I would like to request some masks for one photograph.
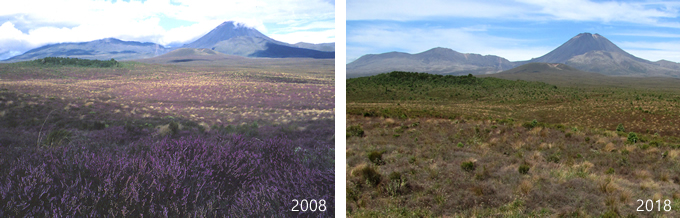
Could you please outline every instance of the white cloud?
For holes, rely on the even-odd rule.
[[[617,45],[631,54],[638,57],[652,61],[657,61],[662,59],[680,63],[680,41],[649,42],[641,41],[630,42],[630,41],[618,42]]]
[[[335,30],[331,29],[332,30],[316,31],[298,31],[289,33],[281,34],[270,34],[269,36],[274,39],[280,41],[293,44],[300,42],[316,43],[320,43],[335,42]]]
[[[400,21],[429,19],[437,17],[461,17],[484,18],[507,18],[530,12],[531,8],[526,5],[507,1],[478,1],[456,0],[422,0],[418,1],[404,0],[385,1],[379,0],[349,0],[347,3],[347,20],[393,20]]]
[[[401,0],[390,1],[376,0],[349,0],[347,4],[347,20],[386,20],[403,21],[426,20],[441,18],[483,18],[508,20],[541,21],[563,20],[572,21],[625,22],[639,24],[646,24],[656,26],[680,28],[680,22],[670,22],[665,19],[677,18],[680,4],[672,2],[619,2],[615,1],[595,2],[588,0],[531,0],[497,1],[438,0],[423,0],[419,1]]]

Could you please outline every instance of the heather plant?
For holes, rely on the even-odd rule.
[[[75,67],[82,61],[54,59],[61,63],[24,62],[0,65],[0,179],[0,217],[325,217],[334,215],[333,83],[332,70],[313,66],[301,71],[297,66],[262,70],[261,66],[238,68],[151,65],[133,62],[122,62],[113,67]],[[292,212],[294,200],[324,200],[325,211]]]
[[[2,154],[19,157],[15,159],[1,159],[2,173],[9,176],[1,178],[0,216],[35,216],[39,214],[54,216],[100,216],[104,215],[121,216],[184,216],[201,212],[208,216],[238,215],[251,216],[291,215],[289,201],[295,198],[325,199],[328,207],[332,210],[332,168],[316,169],[307,166],[320,164],[319,160],[308,160],[313,163],[304,164],[293,151],[294,142],[286,138],[273,138],[260,141],[239,135],[215,137],[196,137],[164,138],[159,141],[146,138],[127,146],[116,146],[104,148],[83,149],[82,144],[39,149],[19,150]],[[38,183],[23,183],[29,179]]]

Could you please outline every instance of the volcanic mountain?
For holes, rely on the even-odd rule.
[[[228,21],[221,24],[202,37],[191,43],[181,46],[184,48],[205,48],[217,51],[222,53],[227,54],[251,57],[270,57],[277,58],[298,57],[321,58],[334,58],[334,51],[322,51],[302,47],[313,47],[317,45],[313,44],[302,44],[302,46],[298,46],[274,40],[254,29],[232,21]]]
[[[107,38],[88,42],[70,43],[63,43],[47,45],[30,50],[21,55],[15,56],[7,60],[7,62],[25,61],[47,57],[63,57],[107,60],[113,58],[117,60],[125,60],[147,58],[157,56],[166,53],[170,50],[160,45],[153,43],[146,43],[131,41],[124,41],[113,38]]]
[[[510,62],[503,58],[490,55],[484,56],[472,54],[463,54],[447,49],[437,48],[418,54],[411,55],[405,53],[393,52],[374,55],[366,55],[347,65],[347,71],[348,77],[366,76],[398,70],[405,71],[425,72],[439,74],[484,74],[495,73],[528,63],[558,63],[567,65],[577,70],[609,75],[643,77],[680,77],[680,63],[671,62],[663,60],[654,62],[639,58],[623,50],[607,39],[599,34],[581,33],[552,51],[540,57],[526,61]]]
[[[450,49],[437,47],[421,53],[413,54],[398,52],[392,52],[380,54],[373,54],[365,55],[347,65],[347,78],[374,75],[387,72],[396,71],[423,72],[438,74],[464,75],[469,74],[482,74],[495,73],[512,68],[516,65],[506,59],[497,56],[489,55],[484,56],[477,54],[460,53]]]
[[[680,77],[680,70],[676,69],[680,66],[680,64],[666,61],[652,62],[632,55],[623,50],[607,39],[599,34],[581,33],[566,42],[554,50],[538,58],[535,58],[528,61],[516,62],[520,64],[527,63],[562,63],[584,71],[594,72],[607,75],[632,76],[661,76]]]

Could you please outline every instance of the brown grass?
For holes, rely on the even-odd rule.
[[[584,216],[599,216],[608,211],[624,216],[635,213],[635,200],[656,198],[660,192],[662,201],[680,188],[673,178],[678,162],[676,150],[668,147],[641,149],[635,144],[629,144],[617,137],[604,136],[607,132],[580,128],[578,133],[567,139],[557,128],[547,127],[536,130],[514,125],[505,125],[493,122],[457,119],[453,120],[428,118],[387,120],[379,118],[348,115],[348,125],[362,125],[367,133],[366,137],[352,137],[347,139],[348,188],[358,195],[358,201],[348,201],[349,216],[401,216],[399,210],[416,211],[425,216],[475,216],[482,217],[502,215],[527,217],[560,214],[580,214]],[[390,172],[400,172],[408,182],[409,191],[398,194],[387,194],[387,181],[375,187],[361,185],[354,172],[358,169],[372,165],[365,156],[368,151],[383,150],[385,165],[373,165],[385,180]],[[472,172],[465,172],[459,164],[466,161],[475,161],[476,170]],[[529,173],[525,175],[518,173],[518,167],[524,163],[531,165]],[[399,137],[393,137],[395,128],[404,130]],[[668,157],[663,159],[658,154],[669,150]],[[678,215],[674,210],[663,215],[668,216]],[[585,143],[584,137],[591,137],[591,143]],[[492,127],[499,131],[483,131]],[[458,142],[464,143],[463,149],[457,146]],[[611,174],[605,173],[611,168],[615,171]],[[625,154],[620,151],[624,149],[629,150]],[[384,131],[389,134],[375,134]],[[557,159],[557,163],[550,161]]]

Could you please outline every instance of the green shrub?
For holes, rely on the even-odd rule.
[[[627,141],[631,143],[635,143],[639,141],[639,139],[636,133],[632,132],[631,131],[628,135]]]
[[[93,124],[93,129],[96,130],[101,130],[105,128],[106,128],[106,124],[103,122],[99,121],[95,121]]]
[[[347,138],[349,138],[353,136],[362,137],[364,136],[364,132],[363,128],[359,125],[355,125],[347,128],[346,133]]]
[[[624,128],[623,124],[619,124],[616,128],[616,131],[619,132],[625,132],[625,128]]]
[[[548,156],[546,160],[549,162],[559,163],[558,162],[560,161],[559,153],[554,153],[549,156]]]
[[[457,147],[462,148],[464,147],[464,144],[461,142],[460,141],[457,145]]]
[[[50,147],[63,145],[69,142],[72,135],[73,134],[69,131],[64,129],[58,129],[60,130],[53,131],[48,134],[45,140],[45,145]]]
[[[471,161],[461,162],[461,167],[464,171],[469,172],[473,172],[476,168],[475,163]]]
[[[520,165],[518,169],[518,172],[521,174],[527,174],[529,172],[530,166],[528,164],[524,163],[525,164]]]
[[[570,138],[572,135],[572,133],[565,133],[565,138]]]
[[[371,162],[377,165],[381,165],[385,164],[385,163],[382,158],[382,152],[375,151],[368,153],[368,157]]]
[[[522,125],[524,127],[528,129],[531,129],[537,126],[538,124],[537,120],[535,119],[530,122],[527,122]]]
[[[610,167],[605,173],[607,174],[611,174],[615,173],[615,172],[614,168]]]
[[[590,141],[590,137],[585,137],[585,142],[589,142]]]
[[[391,181],[398,181],[402,179],[402,174],[398,172],[395,171],[395,172],[390,173],[388,177]]]
[[[373,168],[369,166],[367,166],[360,169],[359,169],[358,173],[361,178],[372,186],[377,186],[381,181],[382,177],[383,176],[379,173]]]
[[[416,163],[417,160],[415,156],[411,156],[411,158],[410,156],[408,161],[411,165],[412,164]]]
[[[172,135],[176,135],[179,131],[179,124],[177,122],[173,121],[169,123],[169,129],[171,130],[172,134]]]

